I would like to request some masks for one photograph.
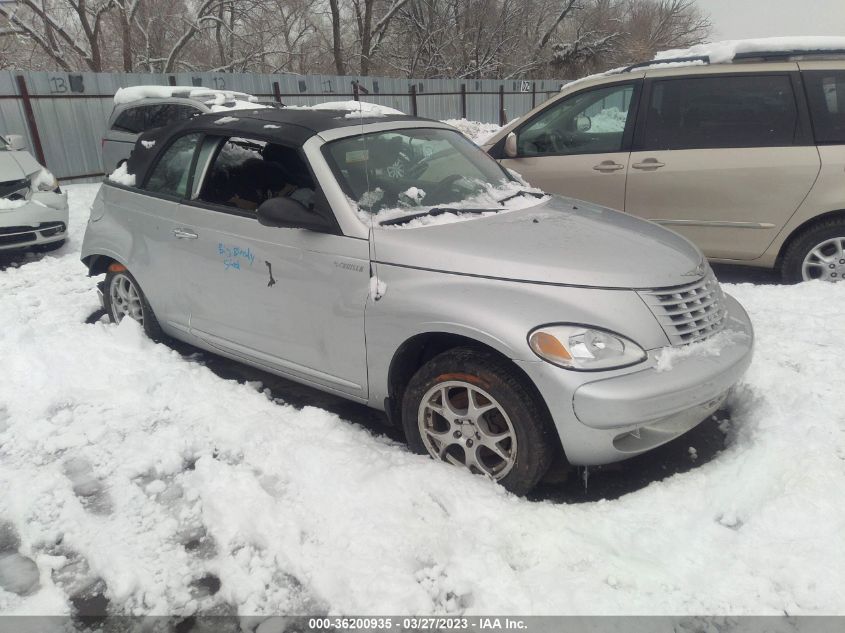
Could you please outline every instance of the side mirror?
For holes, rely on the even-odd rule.
[[[577,132],[582,133],[587,132],[591,129],[592,125],[591,118],[585,115],[578,115],[575,119],[575,127]]]
[[[314,231],[323,232],[330,228],[329,223],[322,217],[316,213],[307,209],[299,202],[290,198],[282,197],[275,197],[267,200],[260,205],[257,210],[257,215],[259,223],[265,226],[282,228],[303,229]]]
[[[23,136],[15,134],[10,134],[3,137],[6,143],[9,150],[16,151],[22,150],[26,148],[25,142]]]
[[[517,142],[517,136],[514,132],[510,132],[506,137],[504,147],[504,152],[507,157],[512,158],[516,157],[518,155]]]

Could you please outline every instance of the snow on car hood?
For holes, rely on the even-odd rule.
[[[676,286],[693,281],[703,257],[698,249],[683,237],[653,223],[609,209],[571,199],[552,196],[528,208],[483,216],[471,221],[427,226],[406,230],[376,230],[374,236],[378,261],[382,263],[453,273],[529,282],[619,288],[656,288]]]

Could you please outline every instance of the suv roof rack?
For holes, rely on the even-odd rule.
[[[764,61],[785,60],[796,58],[831,57],[845,56],[845,49],[807,49],[809,50],[755,51],[749,51],[736,53],[731,62],[760,60]],[[619,71],[620,74],[647,67],[666,64],[700,62],[711,64],[710,55],[700,55],[674,58],[656,59],[630,65]]]
[[[710,64],[710,57],[706,55],[702,55],[698,56],[693,56],[673,58],[659,59],[636,63],[628,66],[621,70],[620,73],[629,72],[641,68],[645,68],[649,66],[678,63],[703,62],[706,64]]]

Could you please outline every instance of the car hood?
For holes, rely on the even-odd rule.
[[[663,288],[690,283],[703,274],[701,252],[685,238],[658,225],[617,211],[576,200],[554,196],[530,208],[499,213],[465,221],[410,228],[384,228],[375,232],[374,259],[381,263],[452,273],[526,282],[609,288]]]
[[[23,179],[35,172],[39,171],[40,166],[28,152],[24,151],[16,151],[4,150],[0,152],[0,182],[5,182]]]

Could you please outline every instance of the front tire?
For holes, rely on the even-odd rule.
[[[113,271],[108,271],[104,283],[103,301],[106,312],[113,323],[118,323],[128,316],[140,324],[151,339],[158,341],[163,338],[163,333],[152,309],[137,281],[127,269]]]
[[[841,281],[845,275],[845,218],[836,218],[822,222],[810,228],[797,237],[785,251],[782,263],[782,275],[785,283],[797,283],[803,281],[818,280],[834,282]]]
[[[416,453],[425,454],[490,478],[517,495],[525,495],[539,482],[553,461],[558,444],[547,412],[539,397],[507,363],[494,354],[470,348],[456,348],[436,356],[418,370],[409,383],[403,398],[402,420],[409,447]]]

